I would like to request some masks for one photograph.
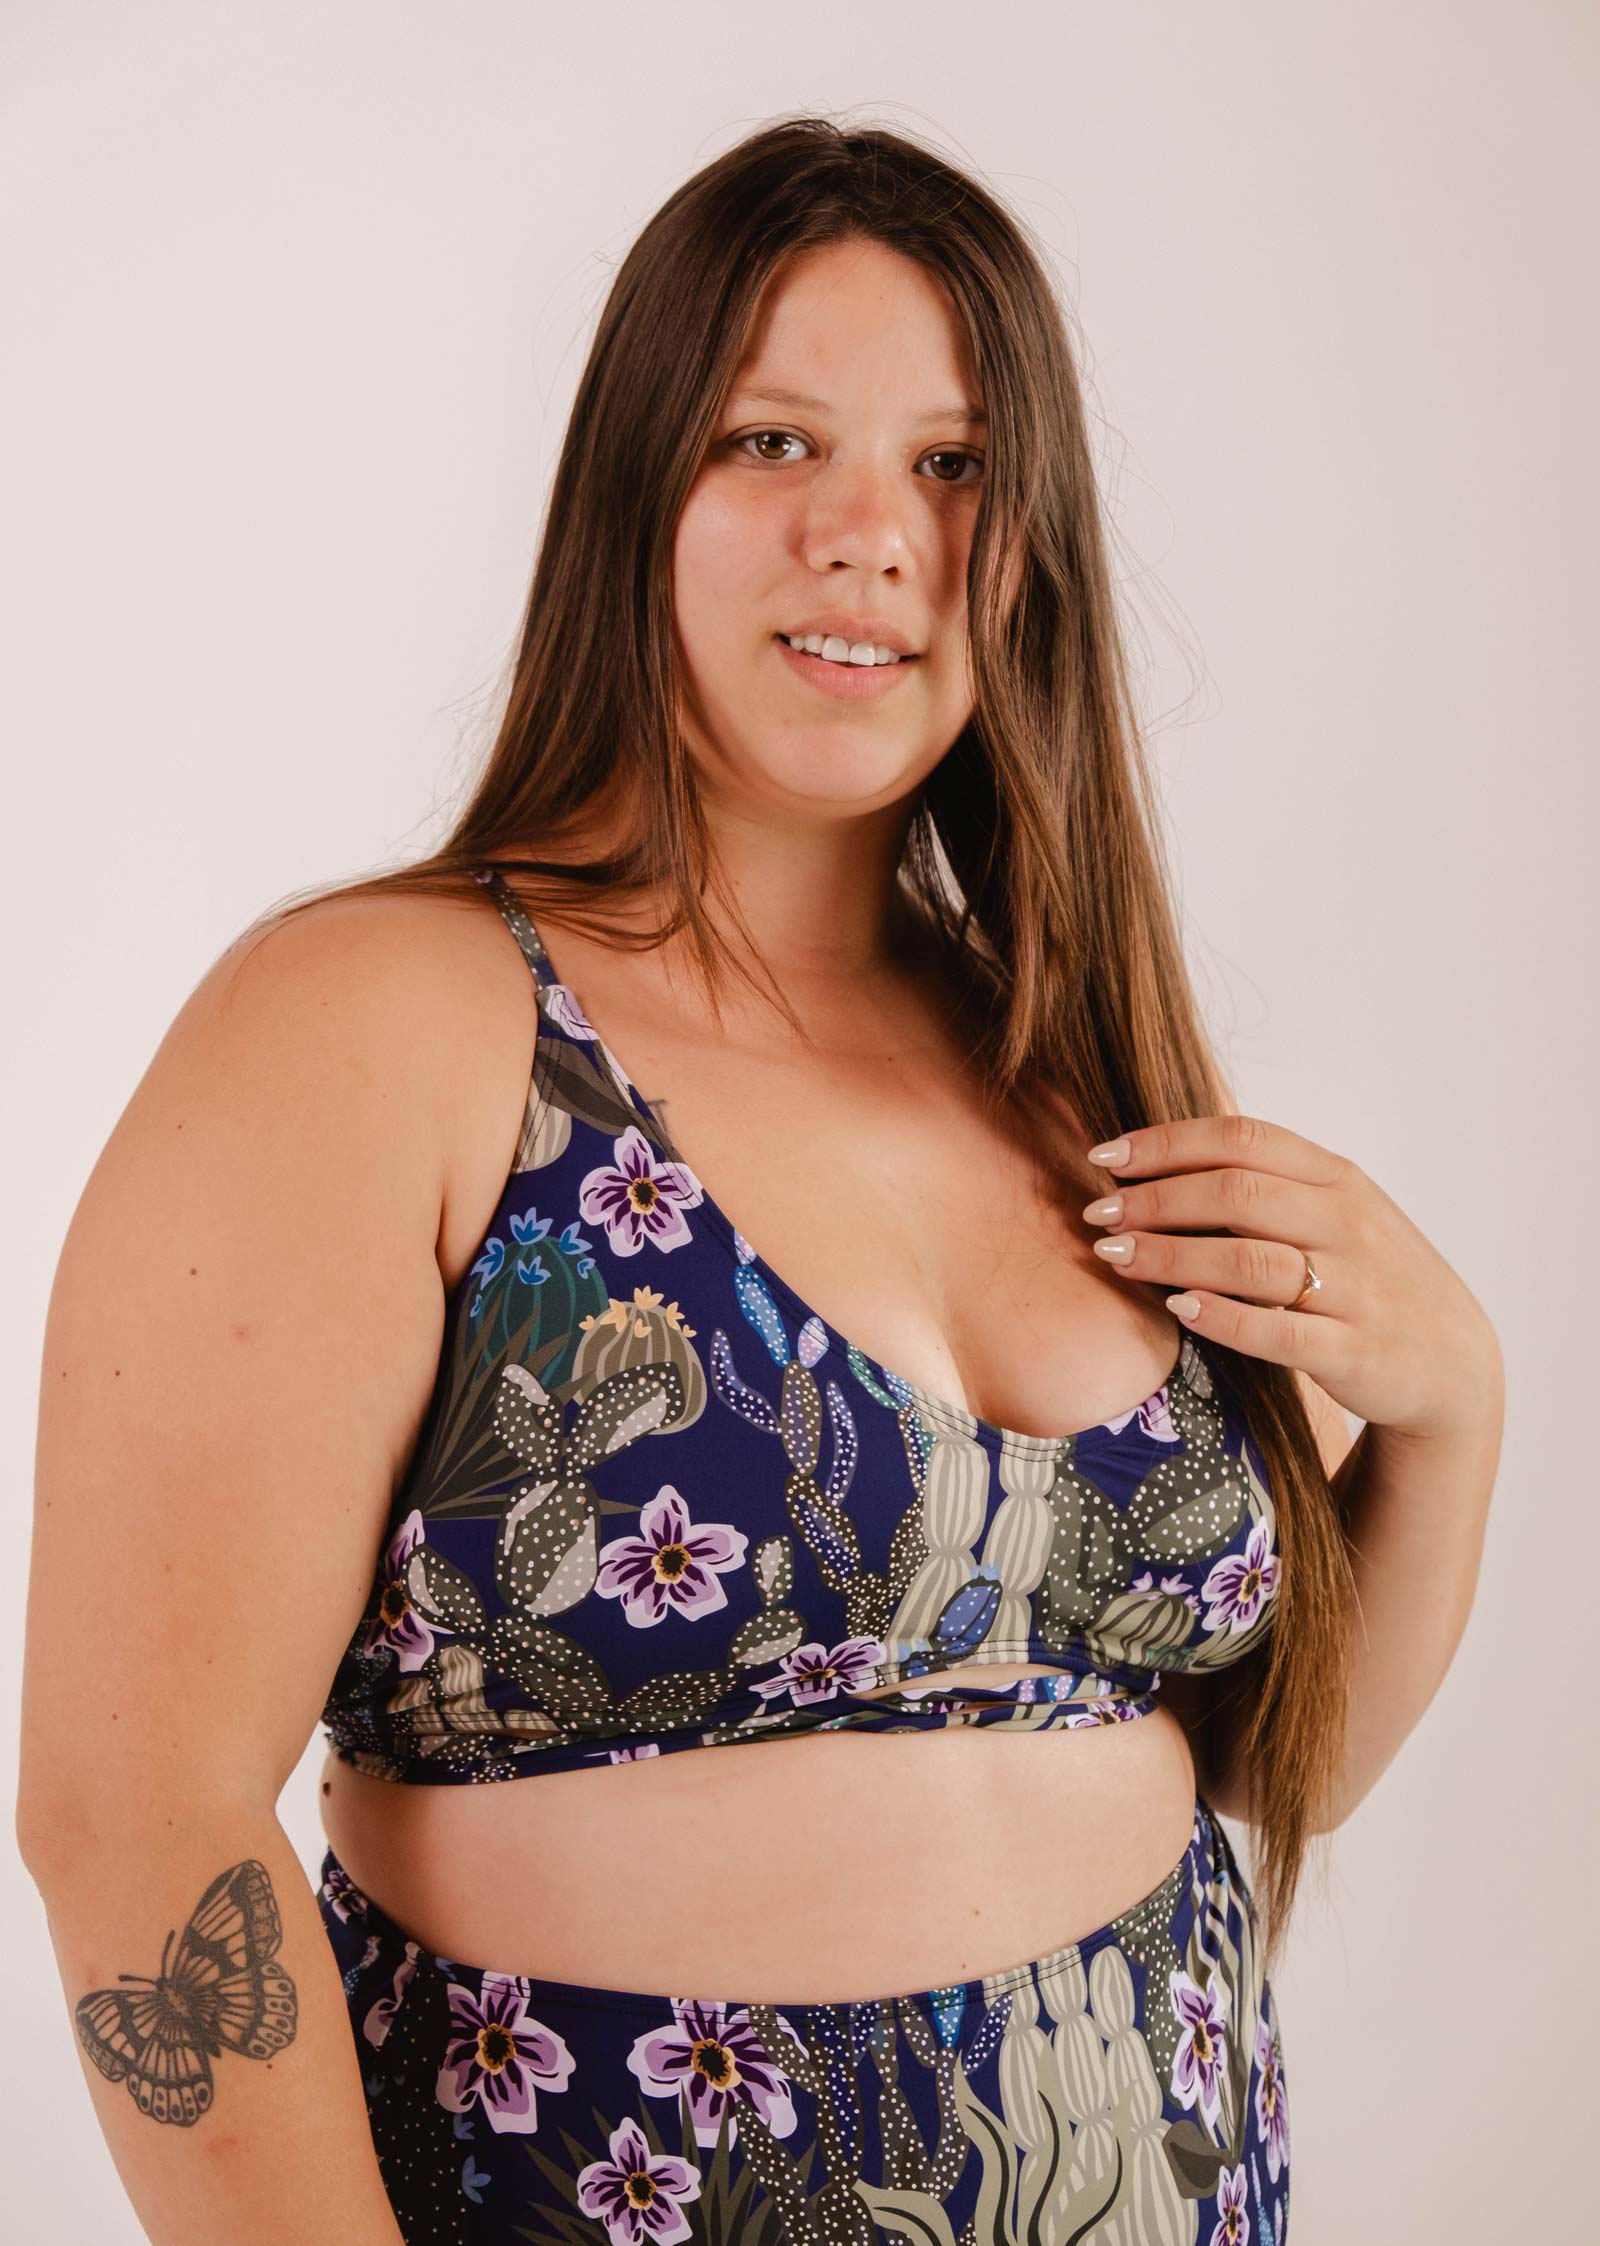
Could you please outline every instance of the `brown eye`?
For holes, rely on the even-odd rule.
[[[790,433],[772,429],[752,432],[731,441],[735,450],[747,445],[754,444],[767,439],[775,440],[779,444],[801,441],[792,437]],[[780,457],[767,454],[759,457],[769,458]]]
[[[945,449],[927,456],[930,460],[939,460],[956,463],[958,470],[963,463],[968,463],[980,469],[983,465],[981,456],[967,451]],[[940,475],[935,477],[935,481],[954,483],[960,481],[959,475],[949,476]]]

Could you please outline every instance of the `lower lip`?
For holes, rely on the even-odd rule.
[[[892,690],[919,658],[903,656],[898,663],[863,665],[837,663],[793,649],[786,639],[777,636],[774,644],[789,667],[816,689],[836,698],[858,701],[874,700]]]

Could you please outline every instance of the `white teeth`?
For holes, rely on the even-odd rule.
[[[797,651],[804,651],[834,662],[870,666],[875,664],[896,663],[902,659],[898,653],[885,646],[867,642],[850,643],[840,635],[785,635],[789,645]]]

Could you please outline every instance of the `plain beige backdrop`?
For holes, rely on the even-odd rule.
[[[637,228],[683,177],[759,123],[805,107],[921,133],[982,176],[1034,229],[1081,331],[1103,483],[1202,1000],[1244,1106],[1356,1158],[1419,1223],[1491,1312],[1508,1360],[1507,1434],[1476,1608],[1451,1673],[1399,1759],[1336,1838],[1277,1975],[1293,2130],[1294,2246],[1590,2240],[1600,2232],[1595,2143],[1595,1512],[1595,852],[1597,11],[1583,0],[1067,5],[552,6],[283,0],[270,10],[10,2],[0,26],[5,627],[8,1270],[0,1593],[7,1704],[17,1707],[40,1342],[56,1253],[91,1165],[173,1014],[213,956],[275,897],[417,854],[486,744],[571,391],[609,277]],[[13,2239],[120,2246],[141,2236],[94,2121],[36,1892],[12,1850],[0,1849],[8,2031],[0,2041],[1,2201]],[[309,1877],[321,1851],[311,1742],[281,1807]],[[216,1568],[256,1570],[270,1627],[271,1555],[237,1547],[218,1514]],[[133,1630],[140,1615],[105,1613],[83,1635]],[[0,1769],[14,1792],[15,1718]]]

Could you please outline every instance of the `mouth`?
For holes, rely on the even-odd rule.
[[[854,640],[851,635],[841,632],[827,632],[819,628],[776,632],[773,636],[800,652],[817,654],[831,642],[846,649],[844,655],[823,657],[843,665],[849,663]],[[890,667],[899,662],[918,659],[917,652],[901,647],[894,638],[882,647],[881,659],[877,651],[882,643],[875,640],[871,634],[864,631],[858,635],[859,641],[873,649],[873,662],[852,666],[861,668]],[[814,640],[819,644],[816,648],[809,645]]]
[[[842,662],[792,647],[785,634],[773,634],[773,643],[782,659],[801,682],[834,698],[855,701],[875,700],[894,689],[922,659],[917,655],[903,655],[896,661],[873,664]]]

